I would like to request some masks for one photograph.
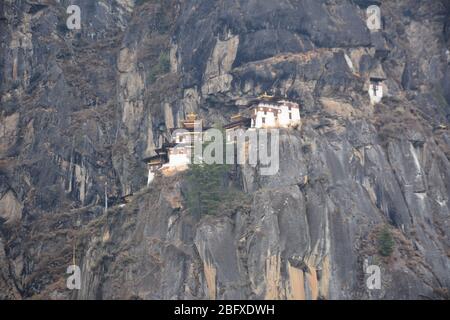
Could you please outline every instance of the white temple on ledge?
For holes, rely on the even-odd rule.
[[[148,169],[148,177],[147,186],[152,182],[157,171],[159,171],[166,175],[186,170],[191,162],[191,158],[194,142],[198,140],[203,141],[203,135],[205,128],[203,128],[203,120],[198,120],[196,114],[191,113],[187,117],[187,119],[182,121],[182,127],[173,130],[172,135],[171,142],[164,143],[162,147],[155,150],[156,155],[143,160],[147,163]],[[201,131],[197,131],[199,127]]]
[[[264,94],[258,98],[258,102],[250,107],[251,113],[251,128],[286,128],[301,124],[300,109],[297,103],[285,100],[276,100],[274,96]]]
[[[373,105],[381,102],[384,92],[384,87],[383,83],[385,79],[380,77],[371,77],[370,80],[369,91],[368,91],[370,99],[371,104]]]
[[[203,120],[197,118],[196,114],[191,113],[187,115],[186,120],[182,121],[182,127],[173,129],[170,141],[163,144],[161,148],[155,150],[156,155],[147,158],[143,160],[148,165],[148,186],[153,180],[157,171],[165,175],[170,175],[174,173],[186,170],[190,166],[195,141],[203,142],[205,133],[208,128],[203,127]],[[251,102],[245,111],[245,115],[241,114],[236,115],[231,118],[231,122],[224,126],[227,143],[235,143],[233,132],[240,129],[245,130],[252,128],[256,129],[265,128],[287,128],[297,126],[301,124],[300,110],[299,104],[294,102],[282,99],[277,99],[273,96],[264,94]]]

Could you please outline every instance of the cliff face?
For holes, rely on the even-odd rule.
[[[450,7],[447,1],[381,1],[383,31],[375,34],[366,29],[365,10],[373,1],[263,0],[190,0],[184,1],[80,0],[82,30],[68,31],[65,25],[69,1],[41,1],[5,0],[0,3],[0,273],[0,299],[42,298],[243,299],[313,299],[448,298],[450,275],[450,136],[447,128],[450,114]],[[274,176],[261,176],[259,169],[243,165],[234,177],[246,195],[227,204],[220,214],[204,217],[193,216],[184,207],[184,176],[157,177],[149,188],[145,187],[146,171],[142,158],[152,155],[163,139],[161,124],[173,129],[190,112],[196,112],[209,123],[226,123],[239,106],[267,90],[300,103],[303,127],[280,132],[280,171]],[[384,100],[373,107],[369,102],[368,79],[373,75],[386,78]],[[77,265],[81,266],[82,284],[80,291],[70,291],[65,287],[67,265],[72,264],[74,250]],[[368,290],[363,267],[365,261],[381,266],[382,290]],[[379,230],[389,226],[395,243],[391,257],[380,256],[377,241]],[[105,182],[109,196],[135,195],[126,207],[112,206],[105,215],[103,209]]]

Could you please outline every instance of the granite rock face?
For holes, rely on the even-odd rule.
[[[34,1],[4,0],[0,4],[0,299],[13,299],[446,299],[450,289],[450,137],[448,129],[450,114],[450,6],[447,1],[381,1],[383,29],[375,34],[366,27],[366,8],[375,1],[295,0],[190,0],[184,1],[80,0],[81,30],[68,30],[66,25],[68,1]],[[183,175],[159,176],[146,188],[146,168],[141,159],[154,154],[166,135],[162,128],[176,128],[188,112],[196,112],[209,124],[229,122],[229,117],[249,101],[267,90],[301,104],[302,126],[280,132],[279,171],[273,176],[261,175],[261,167],[239,166],[232,176],[244,195],[215,215],[200,217],[187,211],[184,200],[185,182]],[[370,105],[368,91],[370,76],[386,78],[384,98],[380,104]],[[393,254],[387,258],[378,254],[378,232],[388,226],[395,242]],[[73,291],[66,289],[66,269],[74,261],[81,269],[82,289]],[[373,263],[381,268],[382,289],[368,290],[364,265]],[[127,206],[113,205],[104,213],[105,188],[111,198],[134,193]]]

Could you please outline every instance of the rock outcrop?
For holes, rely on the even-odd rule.
[[[447,1],[381,1],[383,29],[375,34],[367,30],[365,10],[374,1],[300,0],[186,0],[131,0],[77,1],[81,9],[81,30],[68,30],[66,25],[68,1],[29,1],[7,0],[0,2],[0,299],[446,299],[450,289],[450,137],[448,129],[450,112],[450,7]],[[200,217],[187,211],[184,198],[185,182],[183,174],[167,177],[158,176],[148,188],[144,159],[164,142],[165,128],[176,128],[189,112],[197,112],[208,124],[225,123],[238,108],[267,90],[301,104],[302,127],[281,131],[279,171],[273,176],[263,176],[259,167],[240,166],[232,176],[243,197],[225,204],[218,214]],[[372,106],[368,93],[370,76],[386,78],[384,100]],[[368,290],[364,267],[366,262],[381,267],[382,289]],[[73,291],[66,289],[66,270],[73,260],[81,269],[82,289]],[[395,243],[391,257],[383,257],[378,251],[378,232],[388,227]],[[105,192],[112,198],[134,193],[130,203],[104,210]]]

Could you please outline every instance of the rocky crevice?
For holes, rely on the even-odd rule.
[[[39,5],[27,1],[5,0],[0,7],[0,298],[96,299],[101,298],[152,299],[313,299],[448,298],[450,260],[449,242],[450,154],[448,126],[450,97],[449,33],[450,8],[445,1],[381,1],[384,31],[372,35],[365,25],[366,1],[157,1],[106,0],[80,2],[83,24],[81,31],[68,31],[65,27],[67,1],[46,1]],[[280,167],[277,175],[263,176],[259,167],[241,166],[235,176],[245,194],[245,201],[232,203],[216,216],[200,217],[187,212],[183,198],[183,175],[158,179],[146,189],[146,169],[141,159],[152,154],[165,138],[164,128],[176,128],[188,112],[197,112],[208,124],[224,123],[248,101],[266,91],[294,100],[301,105],[302,127],[280,133]],[[65,270],[72,261],[74,248],[76,260],[82,270],[82,290],[73,293],[65,288]],[[367,290],[363,265],[366,259],[382,268],[383,290]],[[387,77],[383,102],[372,107],[367,94],[370,75]],[[396,243],[390,258],[381,257],[377,249],[377,231],[388,225]],[[110,197],[135,193],[126,207],[111,206],[106,214],[103,209],[105,188]]]

